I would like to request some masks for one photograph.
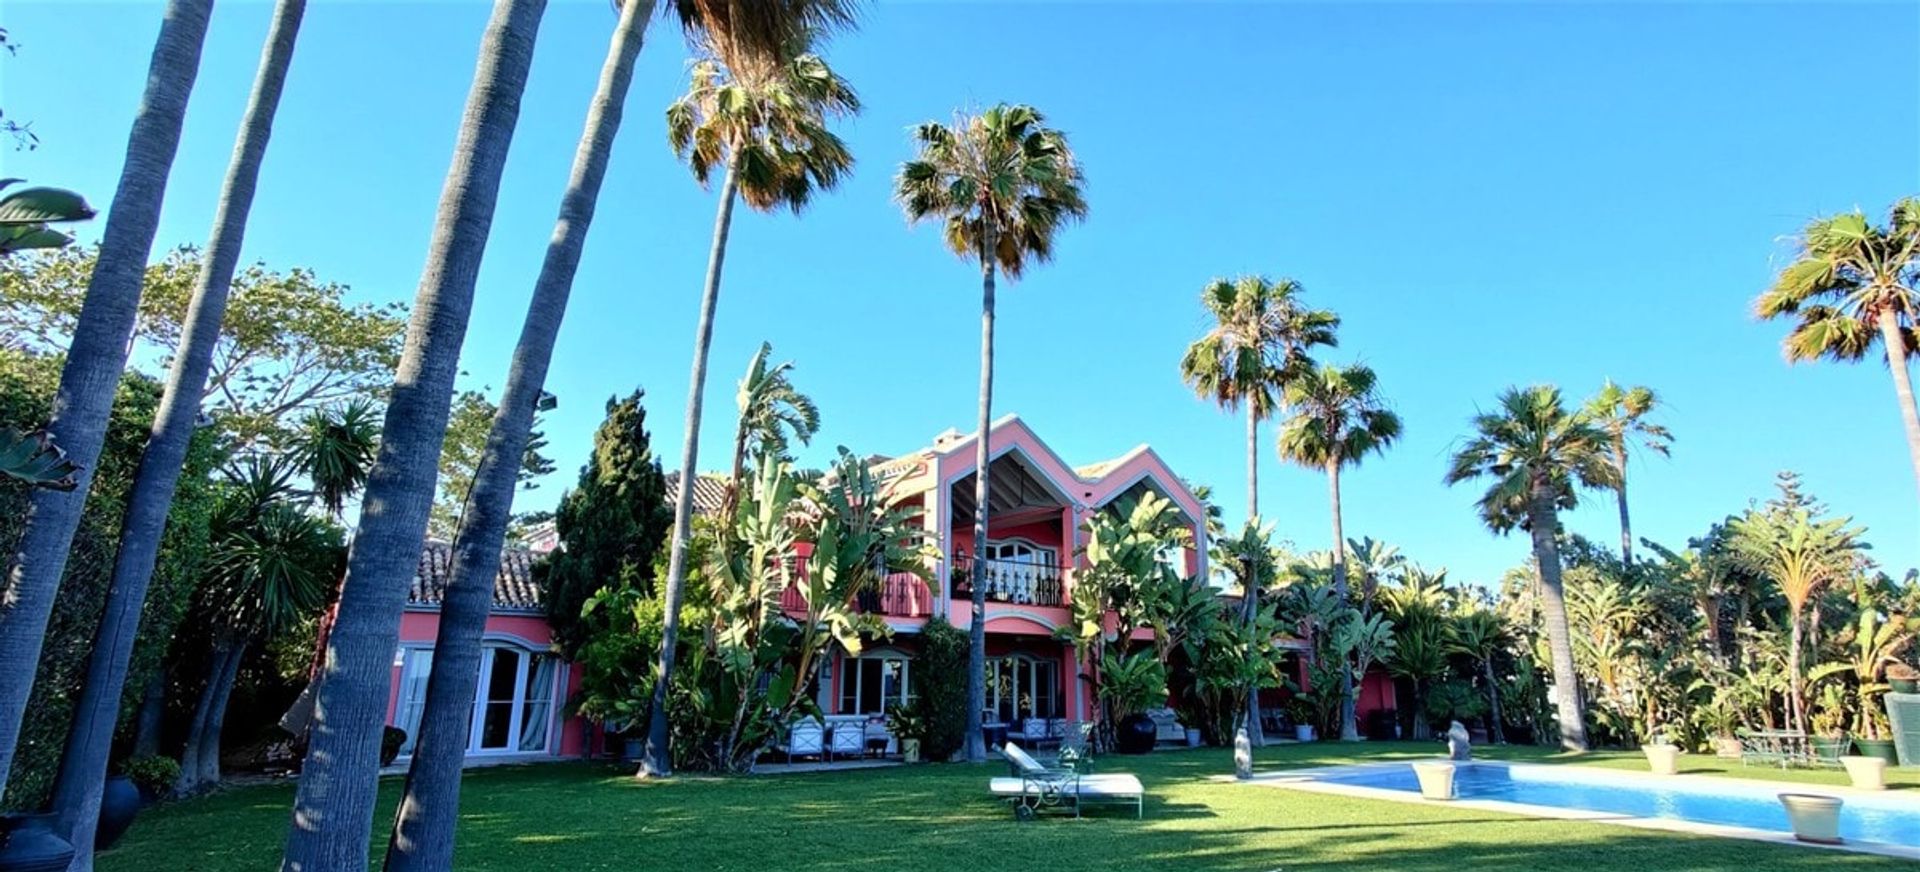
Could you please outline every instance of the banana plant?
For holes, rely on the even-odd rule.
[[[0,427],[0,474],[40,488],[70,492],[76,487],[80,467],[67,458],[66,454],[44,430],[25,432],[8,427]]]
[[[1868,739],[1885,739],[1879,728],[1879,721],[1872,716],[1875,698],[1890,688],[1880,680],[1884,669],[1899,660],[1902,653],[1913,643],[1918,619],[1899,615],[1883,616],[1880,610],[1882,603],[1874,586],[1863,576],[1855,580],[1853,598],[1858,614],[1855,625],[1838,641],[1850,647],[1850,659],[1821,665],[1812,671],[1809,684],[1817,686],[1825,679],[1838,675],[1851,675],[1857,703],[1854,707],[1854,733]]]
[[[45,187],[28,187],[0,197],[0,256],[27,249],[59,248],[72,243],[73,237],[47,226],[50,224],[80,221],[93,218],[96,212],[81,195],[64,189]],[[24,181],[16,178],[0,179],[0,191]]]

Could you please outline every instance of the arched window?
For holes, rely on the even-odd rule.
[[[982,551],[986,559],[1006,562],[1040,566],[1057,566],[1057,558],[1055,549],[1041,547],[1025,539],[1014,538],[1003,540],[988,540]]]
[[[544,753],[550,749],[559,661],[549,654],[508,642],[489,642],[483,647],[469,736],[468,754]],[[395,725],[408,733],[401,753],[410,755],[416,740],[434,659],[433,648],[406,648],[402,653],[401,695]]]
[[[985,672],[987,717],[991,721],[1008,724],[1017,724],[1028,718],[1053,718],[1063,716],[1059,677],[1059,664],[1057,660],[1039,658],[1024,654],[1015,654],[989,660]]]

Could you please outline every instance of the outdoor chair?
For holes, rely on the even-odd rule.
[[[829,761],[835,756],[860,758],[865,754],[865,724],[860,721],[848,722],[844,721],[835,725],[830,734]]]
[[[1135,806],[1137,819],[1143,816],[1144,789],[1137,776],[1121,773],[1087,774],[1071,769],[1044,766],[1014,743],[1005,743],[1000,752],[1008,762],[1012,775],[989,779],[990,794],[1011,802],[1017,820],[1030,820],[1042,809],[1071,809],[1076,817],[1081,816],[1084,805],[1091,803],[1130,804]]]
[[[795,757],[810,756],[825,757],[826,752],[824,728],[817,720],[806,719],[790,724],[784,743],[776,748],[784,752],[788,763],[792,763]]]
[[[1050,730],[1047,719],[1037,718],[1026,718],[1019,723],[1020,730],[1008,732],[1009,740],[1016,739],[1036,748],[1050,744],[1057,745],[1059,740]]]

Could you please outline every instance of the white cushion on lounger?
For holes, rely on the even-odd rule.
[[[1075,779],[1066,779],[1059,782],[1061,792],[1070,795],[1093,797],[1138,797],[1144,793],[1143,785],[1136,776],[1130,774],[1107,773],[1083,775]],[[990,791],[997,796],[1017,796],[1029,793],[1029,785],[1037,786],[1043,779],[1024,779],[1016,777],[995,777],[990,780]]]

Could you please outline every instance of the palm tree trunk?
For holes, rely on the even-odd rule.
[[[125,163],[108,215],[96,263],[68,350],[48,431],[79,468],[78,486],[69,492],[33,489],[22,533],[11,563],[0,603],[0,672],[13,678],[0,683],[0,785],[8,780],[47,625],[105,437],[108,416],[125,366],[145,272],[190,93],[196,76],[213,0],[170,0],[151,60],[146,90],[128,140]]]
[[[236,676],[242,660],[244,646],[223,640],[215,644],[209,655],[207,677],[199,695],[182,754],[180,775],[174,786],[175,794],[188,795],[219,780],[218,756],[220,723],[231,688],[232,676]],[[213,759],[208,761],[209,750]]]
[[[310,747],[300,780],[282,870],[356,869],[365,867],[377,785],[378,763],[402,608],[410,580],[416,573],[433,497],[461,344],[465,337],[477,275],[494,212],[504,164],[517,120],[545,0],[497,0],[483,37],[474,81],[469,95],[384,424],[379,453],[364,492],[361,525],[354,540],[317,695]]]
[[[1348,593],[1348,578],[1343,525],[1343,513],[1340,489],[1340,464],[1337,458],[1326,463],[1326,473],[1328,479],[1333,543],[1332,548],[1332,565],[1335,590],[1341,605],[1346,605]],[[1341,669],[1341,697],[1340,732],[1342,741],[1359,741],[1357,721],[1357,696],[1353,671],[1350,665]]]
[[[1630,568],[1633,562],[1631,525],[1627,497],[1627,455],[1624,440],[1616,440],[1615,447],[1616,470],[1619,477],[1616,493],[1621,532],[1622,561]]]
[[[982,279],[981,355],[975,463],[976,467],[975,500],[970,587],[969,661],[967,729],[964,738],[965,755],[968,762],[982,762],[987,758],[984,737],[985,682],[986,565],[985,559],[989,517],[990,434],[994,364],[994,333],[996,302],[996,239],[991,222],[984,220],[980,256]]]
[[[552,238],[530,302],[504,390],[455,540],[453,572],[442,602],[431,673],[402,800],[397,811],[385,859],[387,870],[432,870],[452,868],[462,773],[479,674],[483,637],[521,468],[558,334],[624,108],[634,66],[655,4],[650,0],[626,0],[590,108]]]
[[[1900,328],[1897,315],[1892,308],[1882,308],[1876,317],[1888,358],[1907,438],[1910,456],[1917,482],[1920,482],[1920,410],[1917,406],[1906,359],[1910,351]]]
[[[1505,740],[1498,685],[1493,668],[1491,655],[1481,659],[1490,698],[1489,736],[1494,744],[1505,744]]]
[[[1248,401],[1246,423],[1248,480],[1247,507],[1249,525],[1258,524],[1258,429],[1259,419],[1255,403]],[[1258,564],[1250,561],[1243,591],[1244,622],[1250,635],[1257,625],[1262,579],[1256,577]],[[1259,699],[1260,686],[1257,681],[1248,687],[1245,707],[1248,739],[1252,747],[1264,747],[1265,743]]]
[[[164,666],[158,666],[145,685],[137,717],[135,737],[132,752],[133,757],[155,756],[160,753],[161,731],[165,713],[166,683]]]
[[[680,467],[680,488],[676,498],[674,530],[665,592],[662,641],[649,718],[648,736],[638,775],[660,777],[671,775],[667,702],[673,670],[690,541],[694,491],[697,480],[698,447],[707,367],[732,213],[737,197],[740,148],[735,147],[729,160],[720,193],[696,336],[683,433],[683,448]]]
[[[186,318],[182,339],[129,497],[110,586],[65,747],[52,805],[76,850],[71,872],[88,872],[111,745],[132,650],[170,508],[194,431],[261,167],[307,0],[279,0],[274,14]]]
[[[1562,746],[1568,750],[1583,752],[1588,749],[1579,681],[1575,665],[1565,605],[1561,567],[1554,535],[1557,525],[1557,512],[1550,482],[1535,482],[1529,513],[1533,549],[1540,573],[1541,613],[1547,630],[1554,675],[1554,691]]]
[[[1789,685],[1788,715],[1790,728],[1806,734],[1808,728],[1802,673],[1802,651],[1804,640],[1802,609],[1796,605],[1790,611],[1790,648],[1788,654]]]

